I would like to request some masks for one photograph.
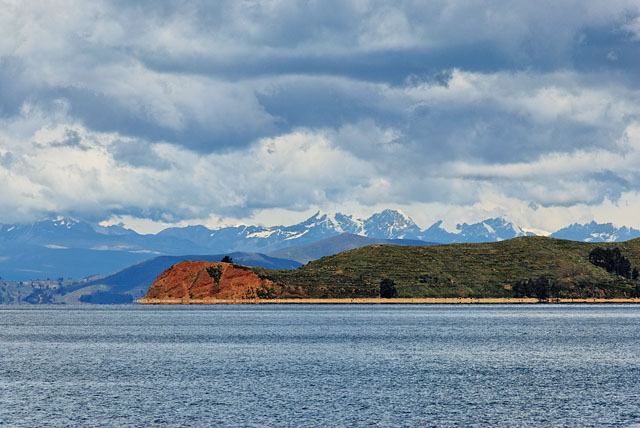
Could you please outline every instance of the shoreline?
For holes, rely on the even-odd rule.
[[[190,299],[186,298],[176,299],[156,299],[142,298],[134,301],[137,303],[151,305],[172,305],[181,304],[185,305],[246,304],[583,304],[588,303],[592,304],[609,303],[640,303],[640,298],[596,298],[552,299],[542,302],[535,298],[393,298],[389,299],[377,298],[312,298],[290,299]]]

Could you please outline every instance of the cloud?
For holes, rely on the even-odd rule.
[[[635,17],[627,22],[623,25],[622,25],[621,29],[629,34],[633,40],[640,40],[640,17]]]
[[[274,138],[262,139],[244,149],[226,153],[204,155],[166,143],[151,143],[117,135],[92,132],[79,125],[66,125],[53,128],[42,128],[33,135],[30,147],[22,147],[22,152],[2,154],[1,172],[7,185],[2,188],[3,216],[15,219],[18,210],[31,210],[31,217],[53,212],[74,213],[82,217],[104,219],[107,213],[133,214],[163,221],[178,221],[191,218],[205,218],[214,213],[239,216],[241,212],[267,207],[281,207],[289,209],[303,209],[310,204],[323,204],[329,199],[342,199],[350,197],[353,186],[368,186],[369,177],[374,173],[371,165],[336,147],[321,134],[301,131]],[[78,140],[73,144],[60,144],[61,139],[71,135]]]
[[[308,212],[311,208],[351,207],[362,212],[387,205],[400,206],[410,213],[429,208],[441,212],[494,212],[500,202],[517,211],[539,206],[527,222],[556,207],[599,207],[634,197],[640,186],[637,172],[640,116],[639,37],[640,7],[636,0],[514,2],[408,1],[396,4],[380,1],[231,1],[181,3],[59,0],[46,3],[4,1],[0,24],[0,156],[1,197],[0,220],[36,218],[51,213],[73,213],[97,220],[118,216],[172,223],[213,218],[250,218],[264,212]]]
[[[33,210],[32,215],[42,215],[48,212],[72,212],[82,216],[103,219],[113,213],[134,215],[169,222],[220,215],[224,217],[240,218],[262,209],[285,209],[302,212],[309,207],[354,202],[363,207],[384,204],[430,203],[475,204],[483,200],[485,194],[503,194],[511,198],[537,202],[543,206],[594,204],[618,200],[623,192],[637,191],[640,185],[636,166],[640,159],[639,125],[630,126],[616,151],[597,150],[546,155],[534,161],[509,164],[491,164],[460,162],[424,165],[422,171],[416,160],[399,156],[406,149],[396,141],[394,130],[375,128],[366,122],[356,126],[345,127],[338,132],[315,132],[302,129],[279,137],[262,139],[245,148],[229,152],[204,155],[167,143],[151,143],[111,134],[94,133],[78,125],[39,129],[33,136],[31,147],[18,152],[5,152],[1,169],[8,185],[3,189],[4,215],[23,210]],[[59,144],[70,135],[76,140],[73,144]],[[373,155],[361,156],[366,143]]]

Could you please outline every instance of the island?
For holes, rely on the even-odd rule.
[[[490,243],[437,245],[417,247],[386,245],[371,245],[312,261],[295,270],[276,270],[243,266],[228,260],[223,262],[185,261],[172,266],[159,276],[139,303],[151,304],[280,303],[527,303],[550,302],[640,302],[640,282],[638,271],[640,264],[640,239],[613,243],[590,243],[531,236]]]

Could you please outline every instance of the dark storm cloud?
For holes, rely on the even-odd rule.
[[[247,145],[256,138],[272,135],[275,131],[275,126],[268,123],[261,127],[250,124],[242,124],[242,115],[229,122],[212,120],[208,122],[186,115],[179,127],[172,126],[155,117],[145,108],[132,108],[127,99],[78,88],[63,88],[52,91],[52,99],[62,98],[69,102],[69,113],[80,120],[87,127],[100,132],[117,132],[121,135],[155,141],[164,141],[180,145],[201,152],[206,152],[233,147],[239,148]],[[246,120],[264,122],[247,113]]]
[[[298,126],[313,127],[339,127],[344,124],[355,122],[368,117],[372,117],[382,124],[396,123],[402,119],[403,112],[398,110],[399,105],[387,105],[388,97],[382,92],[383,88],[372,85],[363,85],[353,81],[325,78],[307,78],[296,77],[271,83],[267,90],[263,91],[257,95],[266,112],[279,119],[280,125],[286,131]]]
[[[365,2],[358,7],[346,2],[218,2],[214,5],[198,5],[196,15],[191,8],[169,10],[163,6],[159,23],[170,26],[177,16],[187,15],[193,27],[209,45],[210,51],[194,54],[167,45],[148,49],[138,46],[134,54],[150,67],[161,71],[208,74],[230,79],[241,79],[264,75],[295,74],[330,74],[365,80],[399,83],[408,76],[454,67],[472,71],[532,69],[542,71],[564,68],[592,70],[595,64],[598,68],[627,69],[638,61],[632,54],[637,44],[623,26],[635,18],[639,8],[632,1],[607,3],[570,1],[558,2],[515,2],[509,3],[489,1],[469,3],[463,6],[444,2],[405,2],[400,6],[389,6],[382,2]],[[223,49],[225,40],[238,46],[238,51],[220,55],[218,50]],[[607,62],[607,55],[620,49],[622,62]]]
[[[16,115],[22,102],[45,102],[50,96],[68,101],[70,114],[97,131],[114,131],[128,136],[167,141],[208,153],[223,148],[247,146],[254,139],[303,126],[336,126],[368,116],[378,122],[395,122],[398,127],[419,128],[408,122],[405,111],[370,104],[372,96],[328,80],[299,80],[279,88],[271,97],[256,88],[255,79],[277,79],[281,76],[339,77],[354,81],[400,86],[413,78],[427,79],[453,69],[484,73],[525,70],[536,73],[564,69],[604,73],[614,71],[637,84],[638,42],[620,28],[638,13],[632,2],[615,2],[608,8],[598,1],[586,7],[582,2],[503,3],[488,0],[463,6],[447,2],[408,2],[393,7],[383,2],[267,2],[249,1],[169,3],[108,1],[87,17],[94,22],[74,23],[57,36],[62,41],[45,58],[47,67],[59,67],[60,81],[31,83],[23,75],[37,72],[33,57],[0,62],[3,90],[2,113]],[[134,78],[126,69],[138,70],[141,64],[151,75],[140,74],[139,79],[171,79],[178,76],[202,76],[204,88],[211,82],[226,82],[254,97],[255,106],[245,105],[246,114],[204,120],[197,116],[197,102],[172,95],[149,97],[105,87],[100,71],[121,73],[122,82]],[[157,103],[171,104],[182,117],[179,127],[152,113]],[[214,111],[239,100],[227,96],[213,98],[207,101]],[[86,68],[85,81],[77,80],[78,74],[65,69],[64,58],[70,58],[70,67]],[[431,125],[435,134],[449,132],[450,127]],[[493,127],[502,127],[504,120],[498,116]],[[148,91],[162,90],[160,81]],[[455,114],[467,115],[466,106]],[[259,118],[259,108],[267,113]],[[261,126],[250,126],[257,120]],[[64,73],[71,74],[65,82]]]

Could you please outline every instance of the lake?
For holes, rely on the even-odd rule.
[[[150,427],[207,426],[357,427],[480,426],[640,426],[640,305],[539,305],[371,305],[105,306],[0,306],[0,426],[79,426]]]

